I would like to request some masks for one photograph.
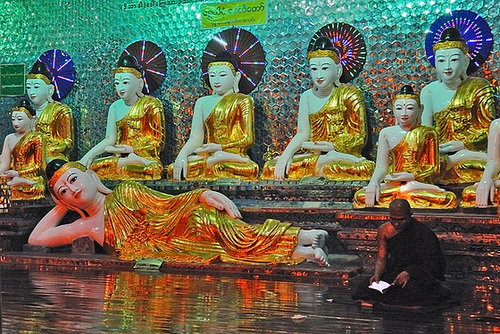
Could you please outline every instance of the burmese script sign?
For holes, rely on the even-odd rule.
[[[246,1],[222,3],[206,4],[202,5],[202,28],[215,28],[219,27],[252,25],[265,24],[267,16],[266,13],[266,0],[258,0],[256,1]]]
[[[0,64],[0,96],[21,96],[25,94],[25,64]]]

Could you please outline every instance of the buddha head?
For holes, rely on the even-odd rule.
[[[468,55],[468,49],[465,41],[462,37],[459,30],[453,27],[449,27],[443,31],[439,40],[433,46],[433,50],[435,58],[435,65],[438,78],[441,82],[448,83],[453,83],[460,82],[467,77],[467,69],[469,65],[470,59]]]
[[[401,128],[408,130],[420,122],[420,118],[422,110],[423,109],[421,105],[419,96],[413,89],[412,85],[404,85],[400,90],[395,96],[393,100],[393,111],[396,122]]]
[[[213,61],[208,64],[208,73],[210,85],[214,94],[221,96],[231,93],[235,93],[239,92],[239,83],[241,79],[241,73],[238,69],[238,62],[234,60],[230,53],[224,51],[216,55]]]
[[[46,171],[48,182],[48,189],[52,197],[72,210],[79,212],[84,216],[81,212],[94,203],[98,193],[108,194],[112,191],[103,185],[96,173],[88,169],[78,162],[67,161],[60,159],[54,159],[47,164]]]
[[[127,102],[134,103],[138,97],[142,97],[144,95],[142,91],[144,87],[144,73],[143,69],[134,56],[129,54],[125,54],[120,57],[113,72],[114,76],[114,83],[117,94],[119,98],[124,100],[128,104]]]
[[[54,92],[55,88],[53,84],[53,75],[49,72],[45,63],[37,61],[27,75],[26,86],[27,93],[29,98],[33,104],[37,109],[47,103],[53,102],[52,96]]]
[[[340,79],[342,75],[343,69],[339,52],[334,46],[331,40],[326,36],[320,36],[314,43],[313,48],[307,53],[307,58],[314,87],[317,89],[326,89],[340,86]]]
[[[34,126],[34,119],[36,112],[34,108],[32,107],[27,99],[23,99],[17,106],[12,109],[11,114],[12,125],[15,131],[19,133],[26,133],[32,131]]]

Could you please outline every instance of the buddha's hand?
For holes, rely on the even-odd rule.
[[[275,168],[274,172],[274,176],[276,180],[283,180],[285,176],[289,171],[291,164],[292,159],[283,155],[282,155],[278,157]]]
[[[182,155],[178,155],[174,163],[173,172],[173,177],[174,181],[181,181],[183,177],[185,179],[188,166],[187,168],[187,156]]]
[[[464,143],[461,141],[450,141],[439,145],[439,152],[442,154],[447,154],[456,152],[465,148]]]
[[[106,146],[105,151],[109,153],[116,154],[129,154],[134,152],[134,150],[132,146],[126,145],[115,145],[111,146]]]
[[[307,142],[303,142],[301,146],[303,149],[316,151],[323,152],[328,152],[334,150],[333,144],[331,142],[325,141],[305,141]]]
[[[365,206],[368,207],[374,207],[375,204],[379,201],[380,193],[380,184],[378,183],[369,183],[365,190]]]
[[[210,190],[205,190],[200,197],[200,202],[204,203],[217,209],[223,211],[225,210],[232,218],[242,218],[241,214],[235,204],[227,197],[221,193]]]
[[[479,207],[484,207],[488,206],[490,198],[493,202],[495,191],[495,182],[490,178],[484,178],[479,182],[475,184],[476,188],[476,206]]]
[[[393,173],[388,175],[383,179],[387,182],[397,182],[397,183],[414,181],[416,179],[415,178],[414,174],[407,172],[399,172],[397,173]]]
[[[24,178],[16,177],[14,177],[9,181],[6,183],[10,186],[27,186],[29,187],[35,184],[36,184],[36,182],[32,180]]]
[[[211,153],[219,151],[222,151],[222,148],[220,144],[212,143],[207,143],[194,150],[194,153],[201,156],[207,156]]]
[[[5,171],[2,175],[4,177],[11,179],[17,177],[19,177],[19,173],[17,171],[13,170],[9,170]]]

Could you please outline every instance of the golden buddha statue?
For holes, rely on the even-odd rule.
[[[174,181],[187,180],[217,180],[223,178],[236,178],[244,180],[256,180],[259,173],[259,166],[248,157],[248,151],[254,143],[254,102],[252,97],[238,92],[241,74],[238,70],[238,64],[228,52],[221,52],[208,66],[209,79],[213,94],[199,98],[195,104],[190,136],[177,156],[174,163],[168,166],[168,177]]]
[[[23,100],[20,105],[12,109],[12,125],[16,132],[7,135],[4,141],[2,152],[0,159],[0,177],[6,179],[8,184],[11,188],[11,200],[35,200],[45,197],[45,185],[46,147],[45,136],[38,132],[33,132],[34,124],[34,119],[36,112],[27,100]]]
[[[339,80],[343,70],[338,51],[327,36],[316,39],[314,46],[307,56],[313,83],[313,87],[302,94],[300,101],[296,134],[287,146],[282,155],[275,159],[265,162],[261,179],[299,179],[310,176],[323,176],[331,180],[369,180],[376,165],[362,156],[361,152],[365,145],[367,140],[366,109],[363,94],[359,89],[351,85],[341,84]],[[307,150],[302,154],[294,154],[301,149]]]
[[[404,85],[393,101],[393,111],[397,124],[383,129],[379,135],[376,167],[368,186],[356,192],[353,201],[353,208],[376,207],[388,208],[391,202],[396,198],[402,198],[407,200],[413,208],[447,209],[455,208],[457,203],[456,196],[453,192],[447,191],[433,184],[435,178],[439,172],[439,163],[436,132],[432,128],[419,124],[422,107],[418,96],[410,85]]]
[[[211,190],[199,189],[173,196],[153,190],[138,182],[128,180],[117,185],[112,191],[104,186],[96,174],[79,163],[54,160],[47,165],[48,188],[57,205],[42,218],[30,235],[27,243],[36,245],[59,246],[65,245],[82,236],[87,236],[100,244],[108,252],[125,260],[137,260],[141,258],[159,258],[169,262],[206,263],[220,262],[255,265],[298,264],[305,260],[314,262],[321,266],[329,266],[325,242],[329,233],[323,230],[306,230],[270,218],[262,224],[248,224],[241,220],[241,215],[235,204],[223,194]],[[81,217],[71,223],[60,225],[68,210],[79,212]]]
[[[466,76],[469,63],[468,48],[458,29],[454,28],[447,28],[443,32],[438,42],[433,45],[436,69],[438,80],[430,83],[423,88],[421,95],[424,108],[421,124],[435,127],[438,135],[441,166],[440,174],[436,182],[440,184],[453,184],[475,182],[480,180],[486,164],[486,152],[489,126],[495,116],[494,87],[485,79]]]
[[[157,180],[161,178],[163,170],[163,166],[160,160],[160,154],[165,144],[165,118],[163,106],[159,99],[142,94],[144,83],[144,73],[136,58],[131,55],[124,55],[119,60],[114,71],[114,82],[116,91],[119,97],[109,108],[105,138],[86,153],[80,160],[85,166],[92,168],[103,180]],[[95,159],[93,158],[106,152],[111,155]]]
[[[26,84],[26,89],[28,96],[36,110],[35,131],[44,134],[47,144],[47,148],[46,157],[48,161],[55,159],[64,159],[68,161],[74,146],[74,123],[72,111],[67,105],[53,100],[52,96],[54,92],[53,77],[43,62],[36,62],[30,71],[27,75]]]

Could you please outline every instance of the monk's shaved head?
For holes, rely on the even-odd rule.
[[[389,209],[389,213],[391,217],[402,218],[410,217],[411,215],[411,208],[409,203],[406,199],[397,199],[393,200],[390,204]]]

